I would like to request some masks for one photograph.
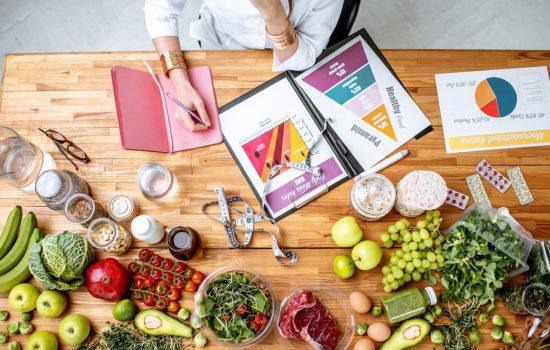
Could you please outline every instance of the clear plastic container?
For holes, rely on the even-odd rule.
[[[271,285],[269,281],[251,269],[234,266],[219,268],[213,272],[203,281],[195,295],[195,315],[199,317],[203,325],[202,329],[209,339],[213,339],[219,345],[230,348],[237,349],[241,349],[251,347],[259,343],[267,337],[271,332],[276,320],[277,309],[276,299]],[[242,273],[247,275],[254,276],[254,281],[262,287],[262,291],[270,298],[268,300],[271,304],[271,313],[263,330],[258,334],[253,337],[241,342],[226,341],[218,338],[206,323],[206,319],[203,310],[203,303],[207,295],[207,291],[210,284],[217,280],[221,276],[225,274],[233,274],[235,273]]]
[[[132,240],[130,233],[122,226],[107,218],[98,218],[89,225],[87,233],[87,239],[92,246],[97,249],[101,249],[116,255],[122,254],[129,250]]]
[[[385,176],[378,174],[369,174],[359,179],[354,185],[351,191],[350,200],[352,208],[356,214],[365,220],[370,221],[375,221],[382,218],[389,213],[394,205],[396,196],[395,188],[390,180]]]
[[[449,232],[455,228],[461,226],[466,227],[474,232],[492,244],[498,249],[516,261],[517,268],[510,271],[507,277],[512,277],[527,271],[529,268],[527,261],[534,243],[534,240],[530,232],[525,229],[512,217],[507,208],[501,208],[497,209],[485,204],[478,203],[467,209],[455,224],[450,227],[446,232]],[[516,239],[512,240],[510,235],[504,234],[505,232],[512,233]]]
[[[339,341],[335,349],[342,350],[349,348],[355,331],[355,320],[353,312],[349,304],[349,298],[337,289],[328,285],[324,287],[306,285],[303,288],[291,290],[282,300],[279,309],[277,320],[275,327],[277,328],[282,314],[286,308],[289,301],[295,294],[303,290],[311,291],[315,297],[319,300],[332,316],[335,320],[338,326],[340,333]],[[305,341],[284,338],[277,329],[276,332],[278,341],[285,349],[292,349],[301,350],[312,349],[311,345]]]
[[[528,260],[529,268],[529,280],[535,282],[542,283],[550,286],[550,241],[548,238],[547,240],[535,241]]]

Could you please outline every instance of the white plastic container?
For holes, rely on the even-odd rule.
[[[148,215],[139,215],[132,220],[131,227],[131,231],[134,238],[143,242],[149,244],[153,245],[159,243],[163,239],[164,235],[164,228],[157,220],[152,217]]]

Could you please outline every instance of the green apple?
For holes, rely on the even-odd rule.
[[[22,313],[25,312],[29,312],[35,309],[37,299],[39,295],[38,289],[34,286],[28,283],[23,283],[15,286],[11,289],[8,298],[10,307],[14,310]]]
[[[57,339],[54,334],[46,330],[40,330],[33,333],[27,340],[24,349],[27,350],[58,350],[58,343]]]
[[[382,257],[382,251],[380,247],[376,242],[369,240],[364,240],[353,247],[351,255],[356,267],[362,270],[368,270],[372,269],[378,265]]]
[[[69,345],[74,346],[81,344],[88,336],[90,332],[90,323],[88,319],[82,315],[78,314],[70,314],[63,319],[59,325],[59,334],[63,342]]]
[[[347,279],[354,275],[355,270],[355,266],[352,258],[346,255],[341,254],[336,256],[333,260],[333,269],[336,276],[342,279]]]
[[[46,317],[53,318],[57,317],[63,313],[67,305],[67,300],[64,294],[58,291],[50,290],[44,290],[40,295],[37,300],[36,305],[36,309],[39,315]]]
[[[354,217],[346,216],[337,221],[333,226],[331,231],[332,233],[332,237],[337,246],[342,247],[352,247],[358,243],[363,237],[363,232],[361,228],[356,221]]]

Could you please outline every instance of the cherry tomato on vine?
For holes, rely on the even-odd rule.
[[[145,293],[143,299],[143,303],[147,306],[154,306],[155,304],[154,295],[150,293]]]
[[[154,286],[155,285],[155,281],[154,279],[149,277],[144,279],[144,283],[147,288],[150,288]]]
[[[161,265],[160,265],[163,270],[171,270],[174,265],[174,264],[173,260],[169,259],[170,258],[165,258],[161,261]]]
[[[128,269],[132,275],[135,275],[139,273],[141,268],[140,264],[136,262],[130,262],[128,265]]]
[[[144,284],[144,279],[139,277],[134,280],[133,289],[142,289],[145,283]]]
[[[169,290],[169,286],[165,283],[160,281],[156,283],[155,287],[155,291],[157,295],[163,296],[167,294]]]
[[[188,266],[184,273],[184,279],[186,280],[190,280],[195,271],[194,269]]]
[[[195,271],[192,276],[191,280],[197,285],[200,285],[204,279],[204,274],[198,271]]]
[[[162,276],[162,271],[158,268],[154,268],[151,273],[150,275],[152,279],[159,280]]]
[[[170,301],[178,301],[180,298],[180,291],[173,286],[171,286],[166,295],[167,299]]]
[[[168,305],[168,303],[166,299],[162,297],[160,298],[158,298],[155,304],[155,307],[157,310],[164,311],[167,309]]]
[[[141,249],[138,254],[139,259],[145,262],[149,262],[150,261],[153,254],[150,249],[145,248],[143,249]]]
[[[184,278],[180,275],[176,275],[174,278],[174,280],[173,285],[176,289],[181,290],[184,288],[185,284]]]
[[[160,267],[161,261],[162,263],[163,259],[161,256],[155,254],[151,257],[150,264],[153,265],[155,267]]]
[[[185,285],[185,291],[190,292],[195,292],[197,289],[197,285],[192,281],[188,281]]]
[[[146,265],[142,265],[140,269],[140,270],[139,274],[143,277],[149,277],[151,272],[150,267]]]
[[[171,301],[168,303],[168,307],[167,311],[171,313],[177,313],[179,311],[180,307],[179,303],[178,303],[175,301]]]
[[[184,271],[187,266],[185,263],[179,261],[175,263],[172,271],[176,273],[180,273]]]

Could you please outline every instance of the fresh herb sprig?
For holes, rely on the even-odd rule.
[[[115,324],[108,322],[105,330],[95,334],[77,348],[77,350],[110,350],[114,349],[135,350],[183,350],[192,349],[191,340],[175,336],[153,336],[147,335],[130,325],[121,323]]]
[[[475,318],[479,312],[479,298],[472,298],[462,304],[449,303],[447,308],[443,308],[443,312],[442,315],[448,318],[450,322],[439,326],[439,330],[443,333],[444,337],[443,345],[446,350],[472,350],[474,347],[467,335],[468,333],[476,330],[477,326]]]

